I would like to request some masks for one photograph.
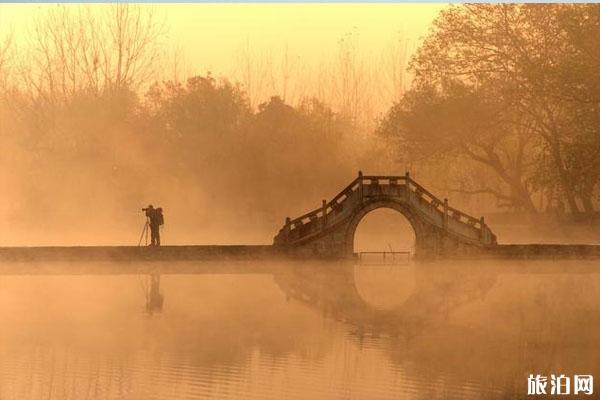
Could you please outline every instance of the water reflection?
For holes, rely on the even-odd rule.
[[[472,302],[483,299],[496,282],[499,273],[489,269],[461,275],[444,267],[434,267],[430,265],[385,267],[369,267],[340,264],[333,267],[329,265],[311,265],[299,266],[277,271],[274,275],[275,281],[287,296],[320,310],[323,315],[352,325],[362,333],[400,335],[416,335],[428,326],[438,323],[448,317],[451,311]],[[377,293],[376,302],[370,302],[365,296],[365,292]],[[381,302],[386,303],[386,307],[381,307]],[[390,287],[390,282],[398,285]],[[408,280],[398,282],[399,278]]]
[[[155,313],[160,313],[162,310],[164,301],[164,297],[160,290],[160,274],[154,273],[149,275],[142,278],[142,287],[144,291],[145,297],[145,309],[148,314],[151,315]]]
[[[78,275],[71,275],[74,267],[57,265],[26,271],[31,275],[15,275],[16,266],[0,265],[0,317],[4,323],[0,335],[0,399],[79,399],[279,398],[322,399],[353,398],[523,398],[528,373],[600,374],[600,351],[595,348],[600,336],[599,263],[526,262],[505,264],[475,262],[424,264],[399,267],[363,267],[339,263],[281,265],[276,263],[112,265],[90,264],[77,267]],[[160,318],[148,318],[142,310],[152,314],[160,312]],[[145,287],[142,297],[139,290],[140,274]]]

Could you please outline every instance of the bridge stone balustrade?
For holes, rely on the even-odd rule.
[[[398,211],[408,220],[414,230],[416,241],[416,256],[424,258],[455,254],[475,253],[485,248],[496,245],[496,237],[485,223],[483,217],[478,219],[449,206],[447,199],[441,200],[413,180],[408,172],[403,176],[365,176],[360,171],[358,177],[328,203],[324,199],[321,207],[294,219],[287,218],[284,226],[274,238],[274,245],[294,255],[319,256],[336,258],[353,257],[354,235],[357,227],[364,216],[375,209],[388,208]]]

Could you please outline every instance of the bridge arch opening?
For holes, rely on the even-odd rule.
[[[405,217],[401,211],[390,207],[383,206],[371,209],[367,209],[357,215],[354,222],[349,228],[353,231],[349,232],[352,237],[353,252],[357,253],[364,252],[410,252],[411,255],[415,253],[416,239],[416,232],[411,222]]]

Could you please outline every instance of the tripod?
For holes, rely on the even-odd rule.
[[[138,246],[141,246],[142,237],[143,239],[145,236],[145,243],[146,247],[148,244],[148,240],[149,222],[149,218],[147,217],[141,233],[140,240],[139,238]]]

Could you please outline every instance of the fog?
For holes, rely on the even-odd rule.
[[[11,230],[0,234],[2,245],[135,244],[145,220],[140,210],[150,204],[164,207],[166,218],[164,236],[168,243],[269,243],[286,217],[300,213],[334,194],[362,169],[390,171],[391,164],[376,157],[379,152],[366,127],[373,125],[375,112],[355,90],[377,89],[367,81],[372,74],[350,25],[347,33],[330,32],[332,57],[321,58],[321,65],[299,75],[305,61],[315,64],[320,57],[312,51],[311,42],[288,37],[297,46],[269,54],[270,70],[256,66],[264,64],[253,51],[268,44],[264,37],[251,42],[241,26],[225,40],[226,57],[216,44],[203,46],[201,62],[196,48],[184,47],[177,56],[168,52],[178,48],[172,32],[182,33],[188,7],[104,6],[64,6],[48,7],[1,6],[4,32],[0,68],[2,92],[0,110],[3,197],[0,214]],[[192,60],[194,72],[165,73],[179,56]],[[213,35],[231,25],[231,11],[210,9],[225,25],[213,29]],[[273,63],[285,56],[300,60],[280,71]],[[385,84],[392,88],[385,107],[395,95],[393,86],[403,79],[401,70]],[[209,72],[212,64],[247,67],[242,73],[217,67],[217,74]],[[329,81],[335,86],[305,85],[308,77]],[[258,88],[255,77],[285,83]],[[388,37],[392,46],[407,43],[404,37]],[[302,82],[305,91],[293,95],[291,87]],[[406,48],[397,54],[404,66],[408,56]],[[202,16],[203,5],[189,11]],[[190,25],[185,35],[197,38]],[[323,14],[310,24],[321,24]],[[285,9],[281,15],[293,18]],[[240,50],[239,43],[250,47]]]
[[[0,5],[0,217],[0,247],[52,245],[137,245],[146,220],[142,207],[163,207],[162,244],[271,244],[285,221],[321,207],[358,176],[406,174],[449,205],[475,217],[469,224],[487,224],[501,243],[599,243],[600,171],[600,108],[597,49],[600,44],[599,4],[320,5],[272,4],[104,5]],[[46,261],[40,257],[67,255],[64,249],[15,249],[16,258],[37,254],[36,262],[0,261],[0,399],[207,399],[471,398],[499,399],[524,397],[528,374],[600,374],[598,260],[546,260],[434,259],[426,262],[414,257],[415,231],[406,218],[395,210],[376,209],[360,220],[354,238],[355,260],[322,261],[285,259],[165,262],[181,248],[154,252],[143,249],[74,249],[72,257],[135,255],[147,261]],[[387,252],[383,263],[360,253]],[[483,228],[471,240],[490,238]]]
[[[594,70],[596,61],[583,51],[597,39],[595,22],[576,29],[572,22],[586,17],[596,6],[514,6],[510,7],[381,5],[364,12],[358,5],[346,8],[332,30],[325,29],[327,19],[337,7],[299,7],[307,22],[292,32],[283,33],[278,44],[268,39],[296,14],[282,5],[261,5],[282,18],[259,29],[242,17],[261,13],[260,7],[212,7],[208,5],[157,7],[126,5],[84,6],[18,6],[1,7],[3,22],[0,40],[0,121],[2,157],[0,217],[9,228],[0,233],[1,245],[135,244],[145,221],[140,209],[152,203],[165,209],[164,243],[270,243],[286,217],[295,217],[319,206],[322,199],[330,199],[362,170],[369,174],[399,175],[409,170],[413,178],[451,205],[475,216],[485,216],[501,242],[597,242],[598,178],[595,151],[598,145],[595,119],[598,115],[594,75],[562,76],[562,67],[573,63],[583,70]],[[568,52],[539,54],[538,36],[519,33],[532,57],[555,59],[554,70],[538,69],[523,72],[518,65],[502,70],[502,60],[490,67],[468,57],[484,45],[461,33],[458,23],[502,32],[504,12],[519,17],[548,38],[560,31]],[[202,25],[197,32],[228,32],[221,44],[198,40],[189,19],[210,7],[203,19],[223,20],[223,25]],[[481,39],[493,48],[508,46],[504,57],[511,58],[510,38],[491,36]],[[552,23],[540,24],[540,15],[551,15]],[[323,54],[315,51],[317,37],[323,46]],[[460,64],[455,57],[464,56],[471,64]],[[244,21],[233,29],[235,17]],[[555,87],[555,94],[542,87]]]

